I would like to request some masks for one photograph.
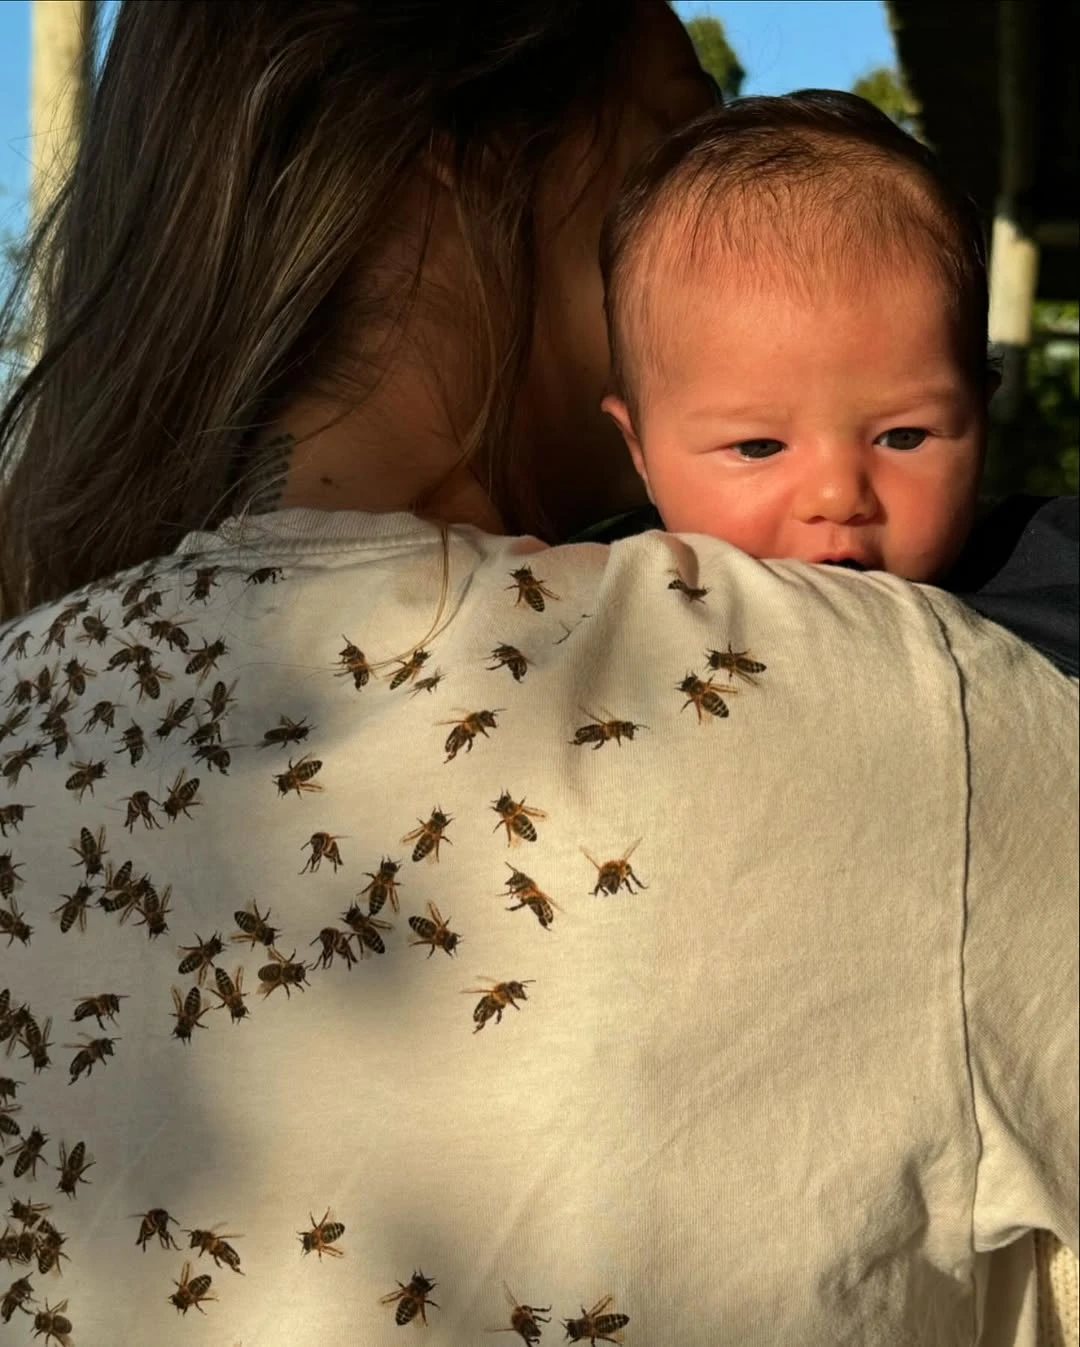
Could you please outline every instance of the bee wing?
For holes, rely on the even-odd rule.
[[[622,860],[628,860],[643,839],[640,836],[623,855]]]

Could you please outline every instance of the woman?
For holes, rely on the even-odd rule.
[[[452,1347],[504,1333],[522,1341],[651,1344],[1024,1341],[1032,1307],[988,1317],[986,1254],[1039,1227],[1076,1246],[1074,865],[1076,692],[1040,657],[945,596],[888,578],[753,561],[719,542],[651,534],[611,546],[548,546],[602,515],[639,504],[629,466],[596,411],[607,368],[595,254],[600,218],[624,168],[657,134],[706,107],[711,94],[676,19],[658,2],[523,0],[446,6],[386,4],[124,5],[49,258],[46,353],[6,411],[0,768],[4,1039],[16,1067],[4,1081],[13,1280],[3,1312],[48,1341],[392,1344],[410,1322]],[[62,1297],[44,1278],[63,1264]]]

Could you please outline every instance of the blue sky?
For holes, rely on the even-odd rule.
[[[893,62],[893,45],[881,0],[688,0],[675,6],[684,19],[696,14],[713,14],[724,23],[727,35],[748,73],[743,93],[776,94],[807,86],[846,88],[869,67]],[[31,151],[28,128],[30,0],[0,0],[0,235],[20,232],[24,221]],[[116,0],[105,3],[105,28]]]

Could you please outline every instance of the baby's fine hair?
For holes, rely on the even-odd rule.
[[[637,365],[655,344],[650,295],[652,285],[697,274],[703,259],[734,262],[742,279],[761,273],[764,260],[772,277],[779,270],[795,291],[806,291],[824,268],[857,286],[868,270],[902,258],[930,262],[939,272],[962,345],[962,354],[977,378],[986,371],[988,294],[985,234],[975,203],[948,180],[934,154],[866,100],[838,91],[806,90],[781,97],[748,97],[712,111],[666,137],[630,172],[604,223],[600,248],[614,387],[636,417]]]

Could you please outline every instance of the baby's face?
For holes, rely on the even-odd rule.
[[[934,270],[913,264],[852,286],[823,285],[811,296],[793,297],[791,286],[762,279],[742,286],[734,279],[668,288],[650,297],[653,330],[660,345],[650,358],[640,359],[639,426],[631,427],[623,404],[609,398],[604,407],[620,422],[636,465],[668,530],[717,536],[758,558],[792,558],[810,562],[845,559],[921,582],[939,576],[956,558],[972,524],[985,437],[985,396],[959,358],[954,329]]]

